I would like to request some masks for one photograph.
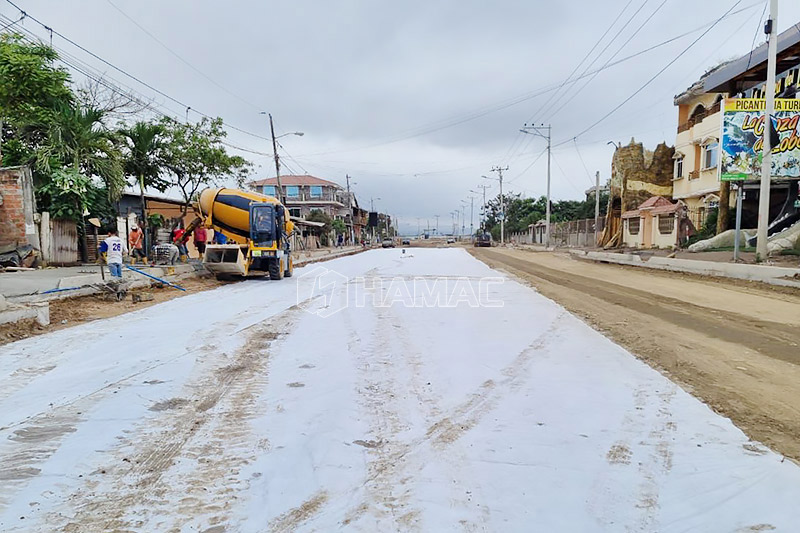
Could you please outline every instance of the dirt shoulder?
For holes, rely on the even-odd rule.
[[[545,296],[557,302],[654,367],[662,371],[716,411],[728,417],[751,437],[796,460],[800,460],[800,291],[752,283],[573,260],[564,253],[534,252],[496,248],[470,250],[474,255],[494,268],[504,270],[530,283]]]
[[[38,325],[34,319],[24,320],[14,323],[0,325],[0,346],[29,337],[46,333],[101,319],[108,318],[144,308],[169,300],[197,292],[213,289],[230,282],[221,282],[210,276],[186,278],[178,282],[187,292],[183,292],[169,287],[152,287],[131,291],[125,300],[119,301],[108,299],[101,294],[50,301],[50,323],[47,327]],[[131,294],[152,294],[153,300],[133,303]]]

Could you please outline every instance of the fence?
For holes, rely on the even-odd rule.
[[[50,247],[50,263],[56,265],[69,265],[78,263],[78,235],[76,222],[67,220],[50,220],[50,232],[51,238]]]
[[[596,247],[595,232],[595,222],[593,218],[550,224],[550,242],[552,246],[579,247]],[[528,232],[510,233],[506,239],[510,242],[520,244],[545,244],[545,223],[534,225]],[[601,234],[605,227],[605,217],[600,217],[597,234]]]

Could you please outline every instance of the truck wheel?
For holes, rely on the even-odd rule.
[[[281,280],[283,277],[283,272],[280,267],[281,267],[279,258],[274,258],[270,260],[268,267],[269,275],[271,280]]]
[[[286,277],[292,277],[293,273],[293,260],[290,255],[287,258],[287,267],[284,273],[285,278]]]

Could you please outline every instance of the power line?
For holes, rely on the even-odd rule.
[[[618,110],[642,91],[681,57],[698,42],[712,29],[732,11],[742,0],[738,0],[725,14],[719,18],[707,29],[687,47],[677,55],[645,83],[619,104],[591,125],[570,139],[555,144],[554,147],[562,145],[586,133],[598,125]]]
[[[115,4],[110,0],[106,0],[108,4],[112,7],[172,55],[214,85],[225,92],[257,110],[261,111],[262,108],[230,90],[216,81],[215,79],[208,75],[176,52],[166,44]]]
[[[580,161],[590,181],[591,183],[592,181],[592,177],[587,167],[579,149],[577,144],[577,140],[573,138],[574,144],[574,146]]]
[[[616,24],[631,4],[633,0],[629,0],[605,31],[567,77],[561,83],[555,91],[550,94],[546,101],[541,104],[528,121],[533,122],[533,117],[537,116],[556,96],[556,102],[561,96],[561,90],[600,44]],[[522,152],[534,141],[526,135],[518,147],[516,143],[522,133],[518,131],[518,134],[505,156],[503,157],[503,161],[509,162],[515,157],[518,152]],[[581,75],[586,73],[596,59],[588,65]],[[572,81],[572,84],[576,83],[581,77],[581,76]],[[598,56],[602,55],[602,51]]]
[[[0,28],[0,31],[5,31],[9,29],[21,21],[26,17],[26,13],[22,10],[20,18],[11,22]],[[7,19],[10,20],[12,19]]]
[[[533,161],[521,172],[516,176],[507,182],[508,184],[512,183],[525,174],[547,151],[547,147],[541,151]]]
[[[133,80],[163,97],[179,105],[184,109],[189,108],[206,118],[211,119],[215,118],[198,110],[191,106],[167,94],[141,79],[108,61],[57,31],[48,26],[33,16],[26,13],[26,16],[47,30],[56,35],[97,60],[127,77]],[[227,123],[223,121],[223,124],[229,128],[244,134],[249,135],[264,140],[270,140],[269,138],[250,132]],[[11,5],[22,13],[25,12],[11,0],[5,1]]]
[[[485,106],[476,111],[466,115],[456,115],[448,119],[443,119],[415,129],[409,130],[409,134],[402,134],[377,143],[351,148],[339,150],[333,150],[303,154],[302,157],[308,157],[366,150],[410,139],[452,127],[519,104],[558,89],[559,85],[555,83],[509,99],[503,100],[496,104]],[[717,24],[722,19],[715,19],[671,38],[612,62],[602,68],[591,70],[572,80],[574,82],[592,75],[597,72],[611,68],[647,53],[672,43],[706,28]],[[723,15],[723,19],[750,9],[762,3],[758,2]]]
[[[751,62],[754,49],[755,42],[759,31],[761,27],[761,22],[766,12],[767,6],[770,0],[765,0],[763,9],[751,43],[751,48],[746,69],[745,71],[749,70]]]
[[[587,71],[605,52],[617,38],[633,20],[649,1],[650,0],[645,0],[644,2],[623,25],[612,38],[597,55],[586,67],[581,74],[581,76],[585,75]],[[537,122],[544,122],[544,120],[535,119],[539,112],[538,110],[536,113],[529,118],[526,122],[530,123]],[[632,1],[629,1],[617,17],[617,21],[620,18]],[[559,93],[556,98],[554,104],[558,102],[563,97],[565,93]],[[580,78],[580,76],[572,82],[571,86],[575,84]]]
[[[611,56],[603,65],[601,68],[605,68],[630,42],[647,24],[659,11],[666,4],[667,0],[663,0],[661,4],[650,14],[628,38]],[[573,94],[560,106],[549,114],[544,120],[549,121],[573,100],[597,77],[600,71],[597,71]]]

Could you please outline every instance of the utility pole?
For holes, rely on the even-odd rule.
[[[505,205],[503,193],[503,171],[510,169],[507,165],[505,168],[495,166],[490,170],[493,172],[498,172],[499,180],[500,193],[500,197],[501,233],[501,245],[504,244],[504,223],[506,214],[505,211]]]
[[[482,190],[482,200],[481,218],[480,220],[481,224],[480,226],[482,234],[486,231],[485,227],[486,205],[486,189],[491,187],[488,185],[483,184],[476,186]],[[470,190],[474,193],[479,194],[478,191]]]
[[[274,129],[272,114],[268,114],[270,122],[270,127],[273,147],[274,159],[276,171],[276,182],[278,190],[279,198],[284,206],[286,206],[286,198],[281,184],[280,177],[280,169],[279,156],[277,150],[277,144]]]
[[[534,125],[529,126],[526,124],[519,131],[523,133],[537,135],[547,140],[547,194],[546,217],[545,242],[546,247],[550,247],[550,230],[551,208],[551,125],[546,126],[542,124],[538,126]],[[546,131],[546,135],[542,132]]]
[[[474,238],[474,201],[475,197],[474,196],[470,196],[470,240],[471,242]]]
[[[599,232],[600,204],[600,172],[596,171],[595,203],[595,246],[598,246]]]
[[[348,208],[350,224],[350,242],[351,246],[354,242],[354,219],[352,207],[352,200],[350,188],[350,181],[351,177],[346,174],[346,185],[348,204]]]
[[[434,215],[434,216],[436,220],[436,228],[435,228],[437,236],[439,233],[439,217],[440,215],[436,214],[438,215]]]
[[[373,245],[375,241],[376,229],[380,218],[376,212],[376,226],[372,226],[372,243]],[[374,207],[374,202],[375,198],[370,197],[370,205],[371,207],[370,212],[374,213],[375,212]],[[378,200],[382,200],[379,196]]]
[[[462,222],[461,231],[461,237],[463,238],[465,231],[465,218],[466,202],[462,200],[461,203]]]
[[[768,64],[765,91],[766,104],[763,136],[762,169],[760,187],[757,238],[757,261],[763,261],[767,259],[771,176],[772,154],[771,135],[772,125],[771,121],[774,111],[777,41],[777,24],[778,0],[770,0],[770,16],[765,25],[765,32],[768,36]]]

